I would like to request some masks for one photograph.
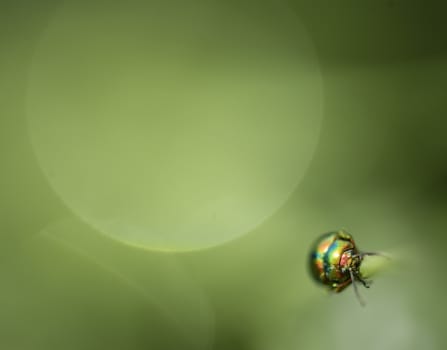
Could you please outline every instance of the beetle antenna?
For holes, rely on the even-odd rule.
[[[375,252],[363,252],[359,255],[362,256],[379,256],[383,254],[376,252]]]
[[[358,290],[358,288],[356,284],[356,279],[352,270],[353,269],[349,269],[349,271],[351,278],[354,290],[356,297],[358,300],[361,306],[365,306],[366,304],[362,297],[361,296]]]
[[[358,255],[362,258],[365,256],[380,256],[388,259],[392,259],[389,256],[381,253],[375,252],[363,252]]]

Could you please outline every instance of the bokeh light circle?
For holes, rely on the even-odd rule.
[[[134,1],[114,5],[95,1],[86,3],[69,1],[57,11],[36,45],[29,76],[27,107],[30,137],[39,163],[51,186],[70,209],[84,221],[103,233],[124,242],[151,249],[170,250],[200,249],[220,244],[249,232],[279,208],[294,190],[306,172],[317,144],[322,114],[322,88],[320,71],[311,40],[297,17],[278,4],[257,4],[255,8],[243,2],[237,4],[192,2],[175,4],[152,1],[145,3]]]

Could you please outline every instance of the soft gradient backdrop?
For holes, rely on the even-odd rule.
[[[438,1],[247,1],[196,0],[62,1],[0,0],[0,348],[9,350],[132,349],[176,350],[403,349],[445,349],[447,345],[444,271],[447,218],[447,35],[446,8]],[[310,279],[307,269],[308,248],[320,233],[343,227],[353,234],[361,250],[388,252],[394,259],[386,265],[369,260],[370,271],[377,270],[370,290],[360,289],[368,305],[362,309],[351,288],[332,297]]]

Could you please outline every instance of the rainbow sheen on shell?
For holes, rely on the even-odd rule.
[[[353,239],[352,235],[343,230],[330,232],[323,235],[315,242],[312,248],[310,258],[310,268],[313,278],[318,282],[326,286],[331,290],[335,292],[340,292],[353,282],[353,277],[365,284],[360,273],[360,267],[363,257],[359,252]]]

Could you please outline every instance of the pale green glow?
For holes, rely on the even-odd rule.
[[[385,1],[351,2],[349,7],[336,2],[288,1],[290,8],[279,8],[281,1],[164,1],[142,0],[112,1],[96,0],[32,1],[3,1],[0,6],[0,279],[0,350],[299,350],[303,349],[420,350],[445,349],[447,320],[444,276],[447,218],[446,158],[447,54],[442,46],[447,26],[442,6],[423,2]],[[251,222],[260,212],[242,200],[257,193],[256,207],[267,194],[286,189],[292,181],[279,181],[270,166],[270,141],[286,142],[299,120],[282,116],[260,150],[267,155],[245,163],[233,144],[221,148],[221,164],[211,156],[204,171],[216,175],[216,186],[194,167],[201,165],[200,157],[217,154],[219,142],[235,129],[246,129],[256,118],[226,120],[230,100],[243,107],[250,97],[265,116],[273,98],[282,98],[277,110],[287,111],[290,98],[279,93],[300,84],[292,78],[307,66],[311,82],[313,55],[307,56],[300,22],[292,18],[291,7],[307,27],[319,54],[324,92],[324,112],[318,144],[303,178],[296,172],[304,158],[295,153],[301,133],[272,168],[296,178],[298,184],[284,204],[248,234],[209,239],[210,248],[185,252],[174,247],[169,254],[155,250],[135,248],[92,227],[92,219],[117,217],[129,227],[132,213],[122,211],[135,196],[135,207],[147,204],[137,194],[159,193],[150,164],[166,173],[160,175],[194,200],[185,216],[197,209],[200,199],[226,192],[231,174],[237,199],[230,223]],[[361,307],[351,286],[337,295],[311,280],[308,271],[309,247],[322,233],[343,228],[353,235],[360,251],[389,253],[393,260],[365,259],[363,269],[368,273],[376,262],[371,288],[358,287],[367,307]],[[178,116],[170,121],[159,117],[157,139],[144,139],[146,120],[136,115]],[[167,202],[159,201],[160,226],[180,227]],[[160,156],[142,164],[147,151],[137,146],[159,146]],[[267,126],[262,129],[250,129],[257,151],[259,135],[268,137]],[[169,172],[191,164],[188,175],[168,178]],[[195,249],[203,237],[183,236],[191,240],[181,249]],[[195,151],[190,163],[171,157],[178,148],[181,156]],[[168,129],[183,138],[167,144]],[[208,130],[224,130],[215,140],[211,143]],[[208,110],[214,118],[207,127],[202,123]],[[319,84],[305,86],[309,97]],[[178,200],[171,208],[190,207]],[[188,135],[196,138],[183,150]],[[147,172],[150,188],[141,185],[144,179]],[[146,218],[137,212],[135,216],[144,224]],[[169,200],[181,198],[169,191]],[[225,157],[225,149],[236,154]],[[145,100],[153,94],[158,100]],[[155,88],[147,80],[152,76]]]
[[[273,23],[261,12],[198,4],[170,8],[127,6],[124,12],[118,6],[108,10],[80,11],[76,4],[69,4],[59,10],[36,46],[29,82],[27,103],[30,136],[40,165],[48,180],[63,201],[83,220],[105,234],[132,245],[161,250],[189,250],[213,246],[243,235],[252,230],[281,207],[305,174],[318,141],[321,116],[322,95],[320,74],[310,39],[295,17],[279,6],[272,9],[283,20]],[[191,11],[191,6],[200,7],[200,11]]]

